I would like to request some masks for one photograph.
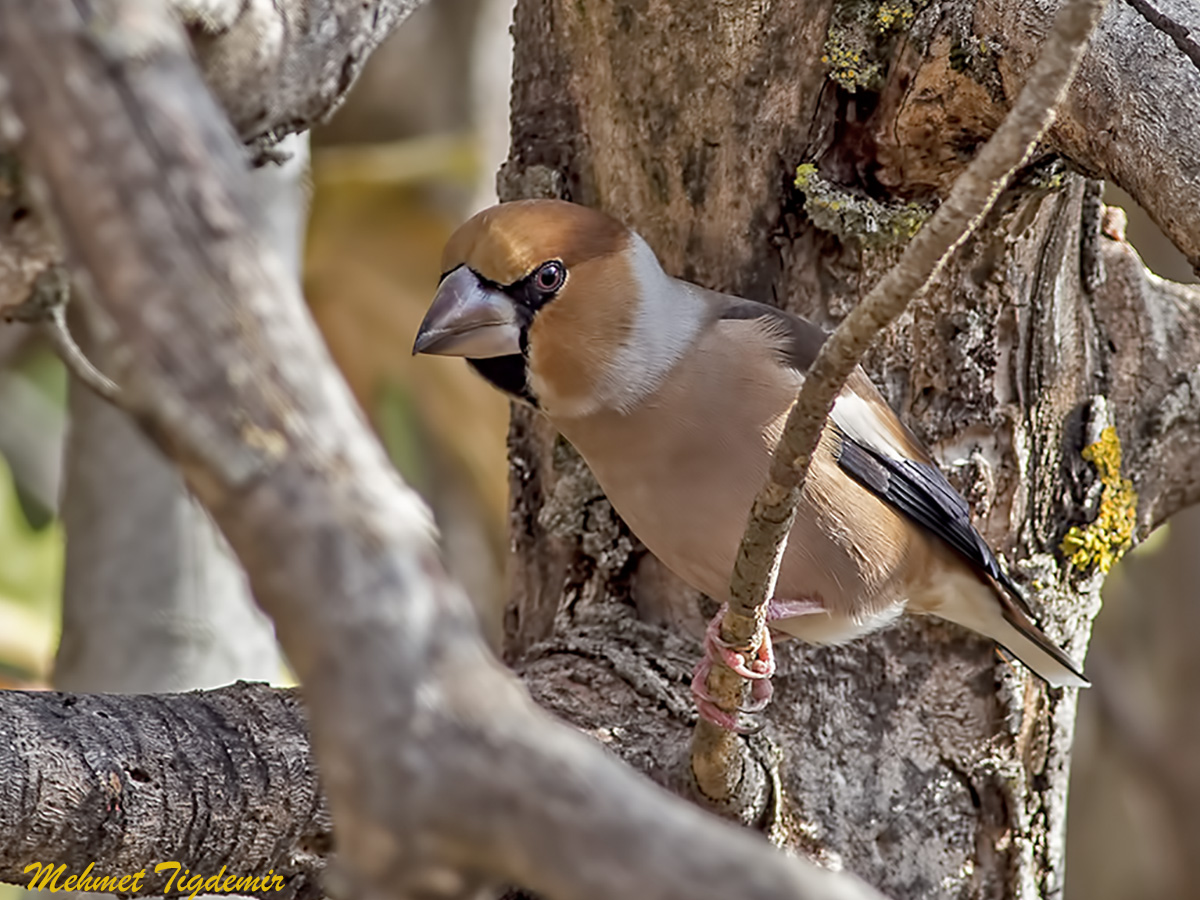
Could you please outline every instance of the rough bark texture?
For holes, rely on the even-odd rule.
[[[271,869],[283,879],[283,889],[238,892],[288,900],[316,900],[323,896],[320,881],[332,843],[331,824],[308,740],[305,718],[297,693],[244,683],[203,694],[147,696],[72,695],[57,693],[0,692],[0,843],[0,881],[25,885],[42,871],[25,869],[34,861],[67,867],[56,883],[61,890],[68,875],[79,875],[92,863],[91,877],[125,876],[146,869],[135,896],[163,895],[170,869],[154,874],[154,865],[172,861],[203,875],[265,876]]]
[[[895,257],[887,242],[901,201],[932,202],[944,191],[1014,98],[1057,3],[934,2],[919,10],[892,4],[717,5],[695,2],[581,4],[533,0],[517,6],[513,152],[502,178],[502,196],[559,195],[612,211],[644,235],[672,274],[793,309],[829,325],[839,320]],[[1124,475],[1133,479],[1141,534],[1200,494],[1196,376],[1200,362],[1199,292],[1149,279],[1129,245],[1099,233],[1099,217],[1084,178],[1056,168],[1056,152],[1088,174],[1110,176],[1144,204],[1194,263],[1200,258],[1200,205],[1178,201],[1200,191],[1194,153],[1200,109],[1200,74],[1132,10],[1113,3],[1045,148],[949,268],[870,354],[868,368],[896,408],[935,452],[977,513],[977,523],[1030,592],[1049,632],[1081,657],[1099,601],[1100,573],[1071,570],[1057,549],[1069,526],[1093,520],[1102,505],[1095,470],[1080,455],[1111,421],[1124,449]],[[998,662],[990,645],[942,623],[910,621],[868,640],[834,649],[791,647],[784,655],[764,736],[782,751],[782,797],[769,816],[772,833],[785,844],[837,862],[894,897],[1048,897],[1061,891],[1068,754],[1075,701]],[[613,514],[578,458],[527,411],[515,410],[510,438],[517,587],[508,618],[508,654],[539,702],[600,735],[618,753],[669,784],[691,721],[680,652],[635,618],[691,624],[701,619],[696,599],[649,558]],[[1156,48],[1154,69],[1121,62],[1138,44]],[[803,193],[793,185],[800,164],[811,164]],[[889,14],[899,26],[881,33],[876,24]]]
[[[196,55],[209,85],[243,140],[267,150],[286,135],[306,131],[323,120],[340,105],[374,48],[424,0],[193,0],[172,0],[171,6],[189,29]]]
[[[0,151],[0,309],[21,303],[29,295],[36,277],[52,264],[61,261],[61,250],[40,219],[32,214],[15,158]],[[7,358],[9,345],[18,342],[18,335],[10,329],[5,329],[4,347],[0,347],[1,355]]]
[[[444,576],[426,510],[386,464],[307,316],[294,279],[246,225],[247,183],[238,145],[161,9],[131,0],[105,2],[112,21],[98,32],[94,6],[82,0],[0,1],[0,78],[6,83],[20,156],[45,189],[42,211],[55,217],[99,339],[112,347],[113,372],[130,407],[179,466],[189,487],[213,515],[250,574],[255,597],[273,619],[287,656],[305,685],[312,731],[349,879],[346,890],[365,896],[461,897],[488,879],[513,882],[565,900],[635,896],[670,898],[870,897],[876,895],[858,882],[775,853],[762,841],[661,792],[573,730],[542,714],[487,653],[465,596]]]

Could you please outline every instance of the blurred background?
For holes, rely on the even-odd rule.
[[[506,155],[511,0],[440,0],[419,10],[375,55],[348,103],[330,123],[312,135],[311,168],[305,173],[303,145],[292,175],[264,173],[268,191],[290,193],[292,223],[297,199],[310,204],[302,268],[305,292],[328,346],[400,471],[428,500],[442,531],[447,564],[477,602],[490,639],[497,640],[506,584],[507,404],[457,360],[410,356],[411,342],[438,278],[440,248],[457,222],[494,201],[494,174]],[[1071,791],[1067,900],[1143,897],[1168,899],[1200,896],[1200,657],[1190,644],[1200,632],[1200,508],[1177,517],[1122,562],[1110,577],[1086,665],[1097,686],[1082,693]],[[227,668],[194,675],[186,685],[151,676],[143,682],[104,678],[97,663],[79,665],[89,646],[107,646],[96,628],[64,611],[64,515],[60,515],[64,462],[72,484],[87,486],[64,443],[68,417],[67,380],[60,365],[35,336],[13,326],[0,328],[0,686],[105,690],[172,689],[260,676],[286,682],[287,672],[260,640]],[[134,599],[168,639],[226,650],[245,631],[246,611],[211,614],[202,625],[158,606],[158,589],[148,582]],[[1106,201],[1127,209],[1130,239],[1153,271],[1166,278],[1194,282],[1190,267],[1127,196],[1110,187]],[[136,548],[162,528],[150,515],[139,518],[132,493],[126,507],[122,496],[106,499],[108,517],[89,517],[87,534],[131,528],[123,539]],[[207,544],[189,531],[178,543],[192,567]],[[211,593],[215,575],[199,578],[188,567],[175,581],[195,582],[201,597]],[[285,223],[282,247],[300,255]],[[146,462],[129,476],[140,487]],[[100,467],[106,483],[116,462]],[[396,87],[420,83],[419,92]]]

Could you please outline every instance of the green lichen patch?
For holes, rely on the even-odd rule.
[[[1081,453],[1082,457],[1095,466],[1102,486],[1098,515],[1086,526],[1072,526],[1061,542],[1060,549],[1071,565],[1082,572],[1096,568],[1106,574],[1122,555],[1132,547],[1136,526],[1137,495],[1130,480],[1121,476],[1122,450],[1116,430],[1111,426],[1104,429],[1096,442],[1087,446]]]
[[[948,57],[948,61],[951,69],[970,78],[985,88],[992,100],[999,103],[1005,103],[1005,92],[997,61],[1003,49],[999,43],[968,33],[959,33],[953,38]]]
[[[804,209],[815,225],[844,239],[852,238],[873,249],[902,245],[916,233],[931,213],[925,206],[911,202],[886,203],[854,193],[820,176],[815,165],[806,163],[797,167],[794,185],[805,194]]]
[[[949,52],[949,61],[952,69],[961,73],[978,76],[981,70],[988,71],[994,66],[997,49],[988,43],[985,39],[973,36],[968,36],[954,41]]]
[[[843,0],[835,7],[827,33],[822,62],[830,67],[830,77],[850,93],[860,90],[877,90],[881,87],[894,37],[910,26],[924,0]]]

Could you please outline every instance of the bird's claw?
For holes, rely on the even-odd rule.
[[[719,657],[724,665],[742,677],[752,681],[760,681],[770,679],[774,673],[776,666],[772,643],[769,633],[765,629],[752,660],[747,660],[747,654],[733,647],[719,635],[726,608],[724,604],[706,628],[705,639],[706,659]]]
[[[769,702],[773,690],[769,681],[763,680],[751,682],[751,701],[732,712],[727,711],[718,705],[706,689],[705,681],[712,665],[711,661],[706,658],[697,665],[691,688],[699,716],[725,730],[741,734],[754,734],[762,728],[761,722],[743,722],[742,715],[754,715],[763,711]]]
[[[741,719],[741,715],[752,715],[762,712],[769,703],[773,690],[770,679],[775,670],[775,659],[769,633],[765,633],[753,658],[747,661],[747,654],[732,647],[719,636],[724,611],[723,607],[706,629],[704,655],[696,667],[691,684],[691,690],[700,716],[721,728],[743,734],[756,732],[762,726],[758,724],[746,724]],[[717,658],[727,667],[750,682],[750,701],[731,713],[718,705],[707,689],[707,679]]]

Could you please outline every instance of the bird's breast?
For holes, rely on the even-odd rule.
[[[745,356],[738,360],[733,391],[710,357],[708,369],[694,373],[679,372],[631,413],[604,411],[585,417],[554,422],[586,460],[612,504],[640,540],[672,571],[693,587],[719,600],[727,596],[729,579],[753,499],[766,478],[773,440],[794,396],[795,386],[746,364]],[[817,641],[840,641],[859,633],[903,603],[903,589],[910,550],[906,537],[909,533],[893,512],[839,471],[829,451],[822,449],[814,460],[778,581],[777,596],[822,601],[834,621],[802,623],[783,629]]]

